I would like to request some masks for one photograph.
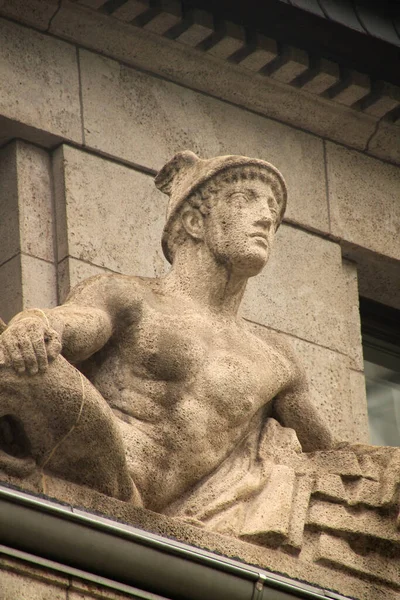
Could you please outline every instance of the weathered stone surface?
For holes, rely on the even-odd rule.
[[[102,14],[86,11],[78,7],[64,4],[52,22],[50,31],[61,37],[115,58],[133,66],[152,72],[189,87],[226,100],[235,104],[356,148],[364,149],[376,126],[376,118],[355,111],[337,103],[302,92],[297,89],[262,76],[256,77],[242,68],[206,55],[200,55],[197,50],[164,38],[153,39],[144,31],[119,22]]]
[[[58,265],[58,293],[60,302],[63,302],[73,287],[82,281],[89,277],[101,274],[112,273],[113,271],[70,257],[65,257]]]
[[[15,256],[20,251],[19,219],[18,216],[18,199],[17,176],[16,153],[16,144],[10,144],[0,150],[0,265]]]
[[[377,553],[384,555],[400,545],[400,534],[394,513],[398,508],[399,449],[347,444],[335,447],[335,438],[353,440],[352,419],[360,408],[358,395],[345,403],[332,395],[343,385],[343,399],[358,382],[350,382],[358,358],[349,351],[359,322],[355,309],[357,293],[354,265],[342,261],[338,244],[287,225],[283,227],[285,259],[292,269],[291,290],[299,281],[299,297],[308,299],[310,283],[320,291],[321,272],[327,289],[324,307],[313,305],[319,339],[324,327],[338,330],[344,340],[340,349],[328,348],[340,338],[330,338],[325,348],[307,340],[306,327],[294,333],[293,346],[269,327],[242,321],[236,316],[249,278],[259,274],[268,261],[277,228],[284,216],[287,192],[281,173],[266,161],[238,156],[226,156],[202,160],[189,150],[175,155],[156,176],[155,186],[169,196],[167,219],[162,235],[162,249],[172,268],[165,277],[133,277],[110,272],[82,282],[72,293],[66,303],[53,309],[28,309],[16,316],[0,336],[0,411],[2,443],[0,463],[9,484],[15,476],[35,490],[68,498],[70,502],[104,505],[102,494],[124,501],[122,512],[144,508],[176,518],[177,534],[185,521],[262,546],[273,547],[298,555],[291,567],[296,574],[313,565],[316,544],[321,531],[347,537],[361,549],[371,538],[377,540]],[[126,196],[137,182],[145,190],[150,178],[136,171],[66,146],[56,152],[54,163],[61,264],[71,280],[71,268],[105,269],[107,254],[102,248],[80,249],[70,233],[82,224],[81,240],[89,236],[85,223],[91,217],[96,239],[108,235],[100,221],[110,215],[109,198],[114,193],[112,179],[125,179]],[[97,181],[98,216],[85,212],[91,201],[81,193]],[[307,377],[296,356],[303,345],[306,368],[318,376],[308,391]],[[305,288],[300,286],[304,256],[314,257]],[[120,235],[123,219],[118,215],[116,225],[108,218],[112,237]],[[294,303],[272,314],[296,312]],[[294,321],[287,318],[281,330],[288,332]],[[137,222],[147,214],[145,210],[135,217]],[[133,513],[146,521],[148,513]],[[319,577],[318,568],[309,577]],[[114,190],[121,196],[121,185]]]
[[[122,66],[115,62],[87,52],[81,52],[83,95],[87,144],[95,148],[147,167],[158,169],[170,154],[186,146],[206,156],[216,154],[246,154],[258,156],[273,163],[286,174],[290,200],[287,217],[328,232],[322,144],[318,139],[275,122],[189,90]]]
[[[3,319],[7,321],[16,313],[29,306],[54,306],[57,302],[54,261],[52,191],[50,159],[46,151],[17,140],[9,144],[0,151],[0,266],[1,291],[0,312]]]
[[[182,30],[175,39],[177,41],[181,43],[186,44],[189,46],[196,47],[213,33],[213,15],[203,10],[193,9],[186,10],[186,14],[181,26]]]
[[[343,259],[342,264],[343,274],[346,284],[348,302],[347,327],[348,336],[346,341],[348,345],[346,352],[350,359],[350,366],[354,369],[359,370],[363,370],[363,356],[362,351],[361,328],[359,305],[358,275],[357,264]]]
[[[25,576],[20,573],[16,573],[8,570],[4,570],[0,564],[0,591],[4,600],[66,600],[66,589],[57,587],[54,583],[46,583],[42,581],[37,581],[33,578],[29,576]]]
[[[315,482],[313,490],[313,495],[327,501],[344,503],[347,499],[347,494],[340,476],[329,473],[318,476]]]
[[[128,0],[113,11],[113,17],[121,20],[127,22],[131,21],[148,10],[150,5],[149,0]],[[87,4],[88,3],[80,2],[83,4]],[[94,0],[98,2],[100,0]]]
[[[9,144],[0,151],[0,264],[12,257],[19,251],[49,261],[54,261],[52,191],[50,160],[48,153],[32,145],[17,141]]]
[[[35,146],[20,141],[16,142],[18,204],[18,213],[20,225],[21,251],[32,256],[48,261],[53,262],[55,252],[53,238],[54,221],[50,157],[48,153]]]
[[[350,370],[350,386],[352,402],[352,409],[353,437],[351,441],[354,443],[369,443],[369,432],[367,404],[364,373],[358,371]]]
[[[284,336],[295,351],[304,366],[307,376],[310,397],[313,403],[330,427],[337,441],[368,442],[368,424],[366,410],[365,385],[363,375],[350,370],[351,361],[342,354],[292,336]],[[269,333],[268,329],[256,323],[250,323],[255,333],[262,338],[268,339]],[[354,414],[359,415],[356,420]]]
[[[101,7],[105,4],[107,0],[78,0],[78,3],[89,8],[92,8],[97,9]]]
[[[57,297],[56,274],[55,265],[28,255],[19,253],[13,258],[0,266],[0,316],[6,323],[17,313],[26,308],[39,306],[40,307],[54,307],[57,303]]]
[[[366,398],[362,398],[363,402],[362,406],[358,407],[361,399],[353,395],[350,383],[351,372],[349,368],[349,359],[341,354],[296,338],[291,338],[291,343],[301,358],[305,368],[310,387],[310,394],[314,403],[334,433],[337,440],[353,442],[356,436],[362,436],[363,430],[359,430],[354,422],[353,411],[353,405],[361,411],[366,412]],[[363,437],[362,441],[367,442],[368,438]]]
[[[245,31],[243,27],[230,22],[226,22],[221,25],[220,29],[217,33],[218,39],[207,50],[210,54],[222,60],[226,60],[236,52],[245,46]]]
[[[313,487],[313,478],[308,474],[296,477],[296,483],[294,487],[294,494],[292,500],[291,512],[290,519],[289,534],[285,544],[291,551],[300,551],[304,546],[304,524],[306,520],[310,498]]]
[[[371,551],[365,556],[353,552],[346,540],[325,534],[320,536],[319,547],[319,553],[318,562],[332,566],[346,569],[360,576],[366,575],[374,580],[380,580],[395,585],[396,588],[400,586],[400,578],[398,558],[393,558],[383,557]]]
[[[128,593],[118,592],[106,587],[92,583],[88,583],[72,577],[71,586],[68,593],[68,600],[124,600],[132,597],[131,593],[127,592]]]
[[[359,286],[359,292],[361,296],[368,298],[389,306],[400,309],[400,296],[398,292],[398,283],[400,280],[400,262],[394,259],[360,247],[353,244],[343,244],[344,254],[357,264],[357,270]]]
[[[377,564],[384,565],[386,560],[388,568],[386,572],[377,570],[382,574],[386,574],[387,580],[394,574],[390,565],[397,565],[397,558],[392,562],[388,556],[382,560],[376,547],[366,555],[357,555],[345,542],[341,548],[340,565],[337,554],[329,551],[328,542],[332,542],[334,549],[339,542],[335,534],[306,531],[303,539],[303,524],[301,524],[301,554],[292,554],[278,549],[251,544],[204,529],[178,519],[155,513],[108,497],[87,488],[49,477],[47,483],[47,495],[72,505],[81,507],[137,527],[146,531],[214,552],[220,555],[237,558],[248,564],[255,564],[272,572],[279,578],[279,573],[304,581],[305,576],[308,582],[330,591],[328,595],[333,596],[332,589],[344,595],[362,600],[397,600],[398,591],[393,589],[392,584],[388,587],[382,585],[382,580],[375,581],[367,571],[372,572]],[[95,593],[96,597],[110,598],[108,589],[99,588],[72,578],[69,590],[88,594]],[[306,486],[302,488],[308,505],[309,491]],[[14,477],[10,482],[18,487],[22,484]],[[362,563],[365,571],[357,567]],[[357,568],[349,568],[345,565],[352,565]],[[323,556],[329,559],[324,562]],[[74,512],[80,512],[75,507]],[[324,549],[323,555],[320,548]]]
[[[346,241],[398,260],[400,259],[400,206],[398,200],[400,181],[400,174],[396,168],[390,165],[334,144],[327,143],[327,160],[331,225],[332,233]]]
[[[340,74],[339,71],[339,67],[337,64],[322,58],[318,62],[317,66],[311,68],[311,72],[309,74],[305,73],[305,81],[300,84],[302,89],[314,94],[320,94],[326,91],[330,87],[339,81]]]
[[[329,96],[334,98],[334,100],[348,106],[351,106],[364,97],[370,92],[370,80],[368,76],[357,72],[352,71],[348,73],[347,77],[343,78],[338,85],[328,91]]]
[[[0,285],[1,289],[0,300],[0,317],[7,323],[15,314],[23,309],[22,287],[21,258],[19,254],[1,266],[0,267]]]
[[[6,554],[0,554],[0,572],[9,571],[20,574],[27,579],[32,578],[32,579],[54,584],[55,588],[65,588],[69,587],[69,577],[54,571],[37,566],[35,566],[30,563],[20,559],[9,556]],[[10,600],[14,600],[14,597],[10,597]]]
[[[278,53],[277,45],[276,41],[270,38],[267,38],[261,34],[255,34],[251,44],[251,51],[239,62],[240,66],[255,72],[259,71],[277,57]]]
[[[4,146],[15,139],[24,140],[31,143],[39,145],[44,148],[53,148],[63,142],[63,138],[59,135],[55,135],[44,129],[42,129],[16,121],[11,118],[8,118],[0,115],[0,146]]]
[[[35,127],[77,142],[81,142],[81,124],[79,94],[78,69],[75,47],[60,41],[2,19],[0,19],[0,35],[2,42],[2,59],[0,63],[0,85],[3,91],[0,100],[0,111],[3,116]],[[20,102],[21,97],[29,98],[29,102]]]
[[[154,184],[170,197],[162,239],[163,252],[173,268],[165,278],[147,279],[115,275],[101,276],[79,285],[65,305],[51,311],[27,310],[16,317],[2,335],[0,408],[4,415],[18,414],[32,453],[41,469],[121,498],[145,504],[159,512],[181,499],[210,472],[228,459],[241,463],[248,450],[252,455],[258,442],[265,402],[271,402],[279,390],[279,400],[274,406],[274,416],[295,429],[305,450],[331,447],[332,434],[320,418],[305,389],[305,378],[289,348],[271,339],[264,344],[234,319],[249,276],[257,274],[267,262],[277,226],[283,218],[287,194],[285,182],[277,169],[265,161],[238,156],[224,156],[204,161],[188,150],[175,156],[158,174]],[[113,174],[117,173],[119,198],[122,178],[128,175],[126,186],[130,193],[138,178],[150,182],[149,177],[95,157],[86,156],[83,168],[81,151],[65,147],[58,150],[55,159],[59,257],[74,256],[104,267],[93,246],[75,252],[78,228],[98,222],[93,237],[103,239],[107,233],[103,223],[105,217],[114,244],[124,219],[118,214],[115,226],[109,210]],[[118,372],[110,364],[121,361],[118,348],[129,341],[131,330],[133,336],[123,352],[133,353],[139,368],[147,370],[163,389],[170,378],[191,379],[191,397],[207,398],[207,411],[195,402],[186,417],[185,409],[167,417],[167,429],[159,422],[161,438],[171,426],[178,429],[164,440],[165,448],[173,444],[169,473],[159,468],[157,451],[149,463],[149,450],[129,418],[117,417],[124,414],[142,420],[133,414],[147,395],[147,379],[131,371],[131,361],[121,384]],[[227,416],[233,411],[234,428],[228,427],[222,441],[223,456],[198,447],[192,463],[193,451],[205,417],[208,429],[221,431],[220,415],[211,401],[217,392],[229,386]],[[102,203],[97,192],[96,216],[89,201],[78,194],[94,171],[107,193]],[[252,461],[249,476],[254,478],[253,493],[260,493],[270,462],[267,458],[264,474],[258,474],[260,464]],[[86,358],[110,347],[111,363],[105,358],[103,376]],[[213,287],[223,285],[227,314],[218,300],[215,306]],[[15,468],[16,458],[6,452],[2,456],[4,470]],[[148,340],[159,327],[169,329],[165,341]],[[246,536],[258,529],[244,512]],[[203,370],[175,354],[184,349]],[[182,303],[189,319],[183,329],[178,316]],[[147,207],[132,223],[132,236],[137,232],[137,224],[149,211]],[[170,298],[172,313],[162,308],[159,298]],[[81,364],[89,382],[65,358]],[[238,280],[231,292],[225,287],[232,277]],[[287,533],[289,516],[279,508]],[[305,410],[304,423],[291,413]],[[93,442],[94,431],[102,438],[101,447]],[[248,417],[236,416],[236,404],[245,401],[239,413]],[[265,480],[268,495],[277,487]],[[166,490],[157,477],[171,481]],[[43,390],[47,388],[52,400],[47,404]],[[206,315],[211,311],[219,315],[216,322]],[[266,534],[287,535],[270,529],[268,524]],[[136,400],[136,385],[145,386]],[[271,364],[264,374],[264,355]],[[239,356],[227,354],[227,343]],[[189,461],[177,459],[183,450]],[[291,388],[293,379],[299,383],[294,393]],[[240,475],[243,465],[233,470],[235,476]],[[234,391],[239,394],[237,402],[231,402]],[[75,237],[68,235],[71,220]],[[35,413],[31,420],[27,416],[34,405]],[[85,228],[81,239],[91,237]],[[119,330],[123,337],[111,341]],[[215,354],[216,370],[209,358]],[[231,368],[238,361],[235,378]],[[129,214],[129,199],[123,214]],[[242,438],[250,447],[241,448]],[[40,389],[41,403],[35,402]],[[293,442],[300,452],[299,441]],[[226,503],[222,495],[222,510]]]
[[[324,502],[318,502],[311,505],[308,515],[307,521],[310,526],[317,527],[325,531],[335,531],[344,535],[349,539],[356,535],[377,540],[383,540],[393,543],[396,547],[400,546],[400,533],[393,521],[388,519],[374,511],[366,509],[357,511],[352,513],[342,506],[335,504]]]
[[[0,15],[9,18],[22,22],[41,30],[46,30],[48,27],[52,18],[56,12],[59,6],[58,0],[0,0]]]
[[[56,195],[58,238],[58,258],[60,262],[67,256],[116,272],[149,276],[159,275],[164,272],[166,264],[162,255],[159,241],[166,211],[166,202],[154,187],[153,178],[146,174],[67,146],[62,146],[56,153],[54,160],[54,171]]]
[[[330,241],[289,226],[283,225],[279,230],[273,255],[267,268],[260,276],[249,281],[248,289],[243,302],[243,315],[251,320],[344,353],[350,352],[348,339],[349,329],[354,314],[349,305],[347,281],[343,271],[340,246]],[[351,358],[355,358],[353,349]],[[358,324],[353,324],[354,330]]]
[[[368,152],[373,155],[396,163],[400,163],[400,146],[399,142],[400,134],[400,124],[390,124],[380,120],[376,133],[372,136],[368,145]]]
[[[289,83],[309,69],[309,58],[307,52],[296,48],[288,47],[284,49],[284,50],[277,60],[277,61],[268,65],[266,73],[275,79],[283,83]]]
[[[371,114],[381,119],[383,117],[389,112],[399,106],[400,102],[400,88],[388,83],[381,82],[374,87],[374,88],[370,98],[365,102],[366,106],[362,106],[362,109],[369,114]]]
[[[31,256],[22,254],[21,257],[22,281],[22,295],[24,308],[37,307],[52,307],[56,306],[57,302],[56,268],[54,264]]]

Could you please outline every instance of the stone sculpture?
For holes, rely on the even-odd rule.
[[[288,344],[272,332],[262,341],[237,314],[248,278],[257,275],[268,261],[275,234],[284,215],[287,194],[284,179],[277,169],[265,161],[233,155],[203,160],[187,150],[176,155],[157,175],[155,185],[170,198],[162,242],[163,250],[172,267],[170,273],[159,280],[110,274],[90,278],[76,287],[63,305],[50,310],[28,309],[14,317],[0,336],[0,470],[21,479],[38,470],[155,511],[181,518],[261,544],[286,546],[293,551],[302,547],[304,527],[311,517],[308,509],[313,497],[347,507],[358,506],[395,511],[398,503],[398,452],[361,446],[334,447],[332,436],[309,400],[307,382],[300,363]]]

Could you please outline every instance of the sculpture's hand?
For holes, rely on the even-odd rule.
[[[50,327],[39,317],[34,316],[27,317],[10,324],[0,337],[0,366],[11,366],[19,374],[26,372],[31,375],[47,370],[49,362],[53,361],[60,353],[62,348],[60,338],[57,332]]]

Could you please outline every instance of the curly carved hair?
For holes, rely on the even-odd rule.
[[[270,186],[276,197],[279,203],[281,191],[280,185],[273,173],[269,174],[263,170],[252,167],[243,167],[239,168],[233,168],[216,175],[210,180],[205,183],[187,198],[178,211],[169,230],[168,245],[172,259],[174,258],[176,249],[184,243],[187,239],[188,235],[182,223],[181,216],[183,209],[188,205],[199,210],[204,217],[207,217],[212,209],[215,200],[219,192],[227,185],[241,181],[249,181],[258,180]],[[276,230],[278,228],[283,218],[283,211],[281,207],[281,211],[275,225]]]

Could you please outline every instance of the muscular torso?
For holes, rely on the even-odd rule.
[[[137,284],[137,280],[128,277],[123,282],[126,298],[132,297],[132,305],[125,303],[121,325],[104,348],[95,354],[82,368],[114,410],[126,444],[129,469],[147,507],[160,510],[218,466],[237,444],[260,420],[276,395],[288,385],[291,377],[291,365],[284,352],[253,335],[243,320],[207,312],[181,298],[167,296],[149,280]]]

